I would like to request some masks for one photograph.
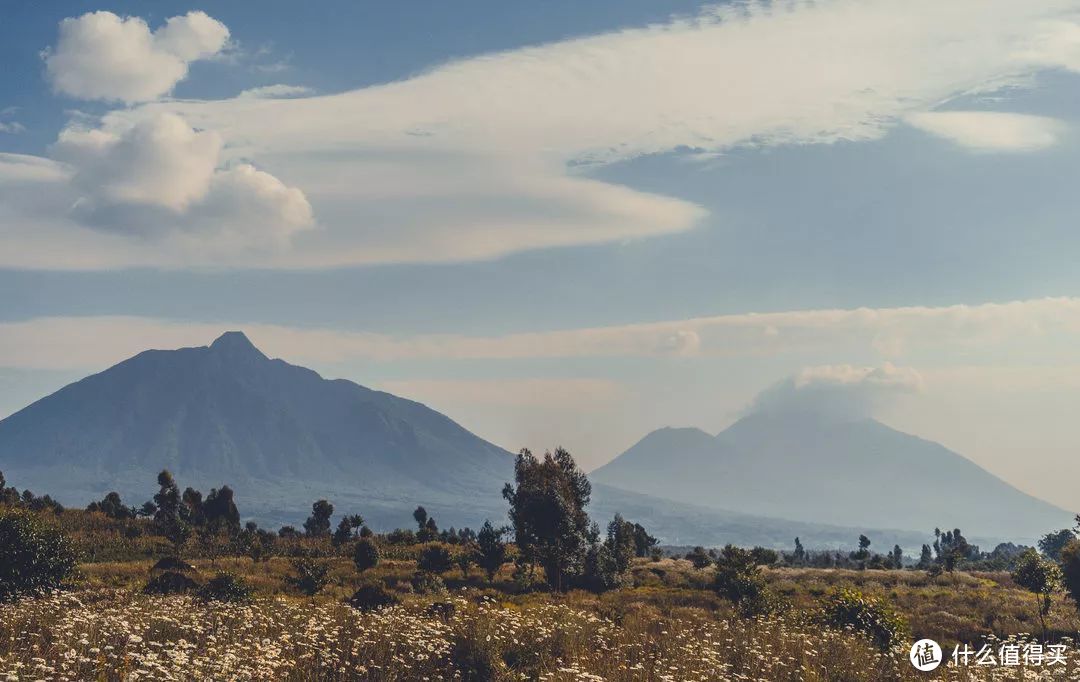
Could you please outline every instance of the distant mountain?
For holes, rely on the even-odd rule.
[[[241,332],[227,332],[207,347],[147,351],[66,387],[0,421],[0,468],[11,485],[53,495],[63,503],[82,506],[114,489],[136,506],[153,495],[157,471],[168,467],[182,485],[204,490],[227,483],[235,489],[242,514],[269,525],[300,522],[315,499],[328,498],[340,513],[362,513],[377,530],[409,525],[414,507],[422,503],[444,527],[506,521],[506,506],[500,491],[513,474],[512,454],[474,435],[445,416],[422,404],[342,380],[327,380],[310,370],[264,356]],[[604,471],[595,478],[590,515],[603,524],[617,512],[643,524],[664,541],[673,544],[758,544],[787,547],[798,534],[808,546],[849,546],[859,533],[874,527],[867,516],[835,514],[838,524],[816,523],[812,515],[790,515],[796,521],[770,518],[791,509],[790,499],[772,509],[765,493],[737,498],[712,490],[693,474],[692,463],[708,460],[717,440],[696,430],[666,430],[649,437],[619,461],[645,475],[629,474],[624,483],[638,493],[605,483]],[[807,481],[776,469],[754,473],[745,483],[749,490],[786,490],[790,480]],[[877,535],[875,542],[916,546],[927,537],[923,526],[914,526],[919,533],[891,531]],[[902,520],[876,514],[882,528],[896,528]],[[950,513],[939,523],[955,523]]]
[[[662,429],[649,434],[624,453],[589,475],[591,480],[629,490],[699,505],[816,523],[932,531],[933,527],[960,527],[970,535],[1031,540],[1048,531],[1070,525],[1072,514],[1020,491],[965,458],[936,443],[902,433],[872,419],[844,420],[819,415],[780,412],[748,415],[715,437],[697,429]]]

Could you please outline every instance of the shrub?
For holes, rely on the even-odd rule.
[[[314,559],[310,557],[298,557],[292,561],[292,566],[297,575],[286,576],[286,582],[308,596],[313,596],[323,589],[329,582],[329,566],[327,562]]]
[[[849,627],[868,636],[881,650],[885,650],[894,644],[907,638],[909,631],[906,621],[883,600],[866,596],[855,590],[845,589],[832,597],[825,606],[822,619],[826,625],[837,628]]]
[[[410,582],[415,593],[427,595],[434,594],[445,594],[447,590],[446,586],[442,579],[436,574],[425,571],[419,571],[413,575]]]
[[[199,591],[199,596],[206,601],[216,601],[232,603],[241,603],[250,601],[253,590],[242,578],[222,572],[208,582]]]
[[[456,639],[450,653],[450,657],[455,672],[461,680],[468,682],[485,682],[490,680],[501,679],[505,666],[495,646],[489,641],[491,637],[481,638],[476,632],[471,632],[462,635]]]
[[[378,547],[372,540],[365,538],[356,542],[353,553],[353,561],[357,571],[362,573],[377,566],[380,559]]]
[[[151,578],[142,591],[147,594],[163,595],[176,594],[184,594],[198,589],[199,585],[191,578],[181,573],[170,571],[165,571]]]
[[[183,560],[176,557],[164,557],[157,562],[152,566],[151,571],[165,571],[188,572],[193,572],[197,570],[193,565]]]
[[[442,544],[433,544],[425,547],[420,553],[417,564],[420,571],[438,574],[448,571],[452,568],[453,564],[452,556],[448,548]]]
[[[372,611],[398,604],[400,600],[392,593],[379,584],[365,584],[357,589],[348,601],[351,606],[362,611]]]
[[[56,588],[72,573],[76,565],[75,553],[70,540],[58,529],[43,522],[32,513],[16,510],[0,512],[0,546],[3,550],[0,554],[0,601],[6,601]]]
[[[712,559],[703,547],[700,546],[696,547],[685,555],[685,559],[691,562],[695,569],[702,569],[707,567],[712,564]]]
[[[777,606],[776,601],[769,591],[765,580],[755,562],[755,557],[751,552],[728,544],[723,548],[717,561],[717,569],[714,578],[714,588],[718,594],[727,598],[737,607],[741,614],[748,617],[762,615],[772,612]]]

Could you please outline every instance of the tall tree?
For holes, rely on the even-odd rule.
[[[315,502],[312,506],[312,513],[303,525],[306,534],[310,537],[324,537],[330,534],[330,519],[333,513],[334,509],[331,503],[324,499]]]
[[[504,527],[496,528],[486,519],[477,536],[477,563],[487,574],[489,582],[493,581],[494,577],[506,560],[507,547],[502,537],[510,530]]]
[[[541,461],[527,449],[521,450],[515,461],[515,485],[507,483],[502,493],[509,503],[515,541],[519,549],[519,561],[531,566],[540,565],[544,570],[546,582],[554,589],[563,592],[569,585],[568,579],[581,575],[589,548],[590,524],[585,509],[591,496],[591,485],[568,451],[560,447],[553,453],[546,453]]]

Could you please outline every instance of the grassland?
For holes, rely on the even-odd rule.
[[[405,559],[387,560],[361,577],[346,558],[333,558],[329,585],[314,598],[291,593],[284,578],[293,570],[284,556],[256,562],[246,558],[195,559],[198,576],[205,578],[224,570],[243,577],[255,590],[254,600],[245,604],[206,602],[190,596],[148,596],[140,592],[150,573],[152,560],[85,563],[72,589],[0,608],[0,677],[22,680],[246,679],[251,680],[717,680],[836,681],[946,679],[1075,679],[1080,675],[1080,657],[1071,655],[1068,666],[1017,668],[941,668],[931,678],[909,666],[906,645],[881,652],[856,631],[825,628],[816,620],[824,599],[845,587],[887,599],[906,617],[915,636],[936,638],[950,652],[954,643],[995,642],[1037,631],[1033,596],[1013,586],[1007,574],[948,574],[932,577],[923,572],[766,568],[767,581],[785,605],[776,616],[744,619],[710,589],[711,569],[697,570],[684,560],[637,561],[631,587],[601,594],[576,591],[563,595],[516,589],[508,564],[491,584],[476,570],[464,577],[457,569],[444,575],[447,593],[418,594],[409,583],[416,564]],[[364,582],[382,584],[401,599],[399,606],[362,613],[344,602]],[[1080,624],[1075,608],[1060,598],[1050,613],[1050,639],[1070,643]]]

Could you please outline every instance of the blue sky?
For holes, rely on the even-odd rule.
[[[866,400],[887,424],[945,443],[1030,492],[1073,507],[1063,470],[1076,474],[1080,307],[1076,124],[1080,103],[1080,3],[1067,0],[930,2],[828,0],[814,4],[701,5],[697,3],[322,3],[316,11],[290,3],[74,3],[19,3],[0,21],[0,393],[0,416],[142,348],[206,344],[225,328],[242,328],[270,354],[427,402],[508,449],[566,445],[591,467],[609,459],[651,429],[670,424],[723,429],[768,386],[831,382]]]

